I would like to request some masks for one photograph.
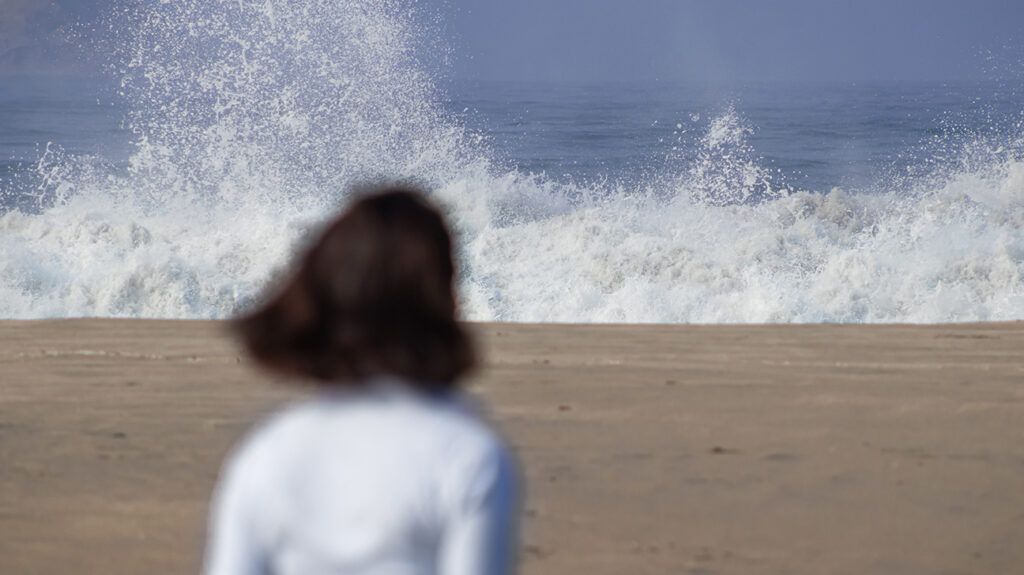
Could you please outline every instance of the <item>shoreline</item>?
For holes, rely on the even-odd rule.
[[[778,325],[470,324],[480,334],[486,365],[470,384],[521,456],[528,486],[521,571],[527,574],[710,573],[1010,573],[1024,570],[1024,488],[1024,322],[947,324],[788,324]],[[187,320],[0,320],[0,573],[63,573],[71,563],[84,573],[194,573],[199,567],[207,500],[224,453],[259,418],[304,393],[303,387],[282,385],[256,373],[228,338],[222,322]]]

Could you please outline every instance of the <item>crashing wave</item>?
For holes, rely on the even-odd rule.
[[[977,142],[961,150],[957,160],[872,193],[794,191],[787,188],[759,162],[748,141],[750,127],[733,107],[710,119],[694,159],[677,161],[674,172],[629,186],[564,183],[499,167],[488,152],[486,137],[472,133],[442,111],[432,78],[425,72],[422,18],[405,2],[379,0],[237,3],[184,1],[148,4],[121,14],[123,95],[133,106],[126,120],[135,137],[134,153],[124,168],[49,150],[38,163],[30,206],[0,214],[0,316],[16,318],[98,316],[219,318],[229,316],[247,304],[323,217],[341,205],[349,185],[374,178],[417,179],[433,189],[459,232],[464,314],[478,320],[601,322],[941,322],[1024,319],[1024,145],[1021,141]]]

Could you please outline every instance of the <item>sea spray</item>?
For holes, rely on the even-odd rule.
[[[28,203],[0,215],[0,316],[21,318],[78,316],[227,317],[248,305],[322,219],[343,204],[348,186],[371,178],[416,179],[432,189],[449,214],[460,238],[462,310],[471,319],[517,321],[632,322],[933,322],[1024,318],[1024,130],[1018,125],[1007,138],[965,138],[873,191],[795,190],[757,156],[741,101],[687,125],[697,128],[695,155],[673,157],[667,170],[630,183],[572,183],[506,168],[494,159],[485,135],[472,133],[442,109],[437,88],[421,58],[425,41],[422,20],[407,2],[222,2],[187,1],[145,4],[118,14],[123,96],[131,106],[126,121],[136,141],[126,166],[110,166],[95,158],[68,156],[53,147],[41,157]]]

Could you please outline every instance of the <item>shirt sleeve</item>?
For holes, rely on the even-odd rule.
[[[510,454],[503,448],[495,448],[467,473],[466,481],[460,485],[459,493],[454,494],[454,501],[442,535],[438,575],[510,575],[515,572],[518,547],[519,487],[516,465]]]
[[[266,551],[258,537],[259,529],[255,513],[258,500],[254,495],[252,474],[246,474],[242,454],[235,454],[226,465],[212,500],[204,572],[208,575],[262,575],[268,573]]]

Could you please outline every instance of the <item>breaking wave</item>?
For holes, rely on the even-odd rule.
[[[1024,126],[1018,125],[1009,140],[973,139],[962,144],[953,158],[871,192],[792,190],[761,164],[748,142],[750,128],[736,109],[728,107],[707,123],[695,157],[676,162],[671,171],[633,184],[574,184],[523,173],[493,161],[486,135],[471,132],[444,111],[423,55],[431,51],[422,17],[405,2],[375,0],[229,3],[183,0],[119,12],[122,94],[132,107],[126,119],[136,142],[126,167],[47,149],[32,176],[33,206],[0,213],[0,316],[14,318],[85,316],[220,318],[244,308],[324,217],[344,203],[345,189],[370,179],[414,179],[432,189],[459,233],[464,315],[475,320],[586,322],[939,322],[1024,319]]]

